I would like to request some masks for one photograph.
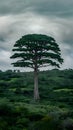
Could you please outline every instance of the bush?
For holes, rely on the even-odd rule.
[[[0,130],[5,130],[5,127],[6,129],[8,125],[7,121],[5,121],[1,116],[0,119]]]
[[[62,124],[63,128],[63,129],[68,130],[73,130],[73,119],[68,118],[64,120]]]
[[[0,116],[9,116],[13,115],[13,108],[11,104],[5,103],[1,103],[0,106]]]
[[[59,123],[59,121],[58,121],[53,120],[53,118],[49,116],[44,117],[41,121],[38,121],[37,124],[36,122],[34,126],[33,124],[33,128],[30,130],[41,130],[39,129],[44,130],[61,130]]]
[[[21,128],[30,126],[29,125],[29,119],[24,117],[20,118],[19,118],[16,123],[16,125],[20,127]]]

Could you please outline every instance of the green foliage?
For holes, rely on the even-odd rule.
[[[61,55],[59,47],[56,42],[55,39],[49,36],[38,34],[30,34],[26,35],[21,37],[23,38],[21,38],[15,43],[13,51],[17,52],[15,53],[10,57],[12,58],[16,58],[17,60],[17,62],[13,63],[12,64],[16,67],[28,67],[35,68],[35,63],[37,66],[37,68],[44,66],[45,64],[48,65],[55,66],[59,67],[60,63],[62,64],[63,60],[61,57]],[[54,62],[53,60],[54,58]]]
[[[4,129],[8,127],[8,125],[7,121],[3,120],[2,116],[1,118],[0,116],[0,130],[6,130]]]
[[[55,111],[51,112],[46,116],[40,120],[34,123],[31,129],[29,130],[33,129],[31,130],[70,130],[71,129],[72,130],[73,128],[73,119],[69,118],[66,117],[66,113],[63,113],[59,111],[57,111],[53,110]]]
[[[64,120],[63,119],[62,124],[63,128],[67,130],[73,130],[73,119],[69,118],[68,118]]]
[[[73,88],[73,79],[72,81],[71,76],[73,72],[73,70],[49,70],[51,71],[46,71],[40,72],[38,76],[39,76],[39,82],[40,98],[41,100],[52,101],[53,105],[55,100],[55,102],[59,102],[58,104],[61,106],[60,104],[64,104],[64,103],[68,105],[72,105],[73,99],[73,90],[72,92]],[[0,75],[0,97],[4,97],[8,99],[8,100],[21,101],[25,101],[25,97],[26,99],[27,100],[31,100],[31,99],[33,96],[33,73],[31,72],[26,73],[20,72],[20,74],[15,72],[1,72]],[[6,80],[5,77],[9,77],[9,80]],[[17,94],[18,93],[20,94]]]
[[[73,73],[73,70],[59,70],[53,69],[55,70],[44,71],[39,73],[39,81],[40,97],[41,97],[40,101],[39,101],[35,103],[32,97],[33,93],[33,73],[31,72],[26,73],[20,72],[20,74],[15,72],[9,71],[4,72],[0,72],[0,116],[0,130],[6,130],[4,129],[11,130],[55,130],[72,130],[73,128],[73,80],[71,77]],[[7,80],[6,77],[9,77]],[[15,92],[18,91],[17,93]],[[19,84],[18,82],[19,80]],[[67,80],[67,84],[66,82]]]
[[[18,128],[20,130],[24,128],[28,127],[29,121],[30,120],[26,117],[29,115],[28,109],[27,111],[27,108],[20,106],[19,107],[15,106],[14,105],[7,102],[8,103],[1,103],[0,106],[0,129],[5,130],[7,127],[8,130],[12,130],[14,126],[14,129],[16,130]]]

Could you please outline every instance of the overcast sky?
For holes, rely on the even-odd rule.
[[[12,61],[10,58],[12,51],[11,51],[16,40],[17,40],[23,35],[33,33],[37,33],[49,35],[55,38],[60,47],[62,56],[64,58],[64,62],[62,66],[61,65],[61,69],[65,69],[72,68],[73,70],[73,0],[0,0],[0,70],[12,69],[13,67],[10,65]]]

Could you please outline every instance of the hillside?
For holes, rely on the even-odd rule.
[[[41,122],[38,120],[42,119],[43,119],[46,124],[45,120],[47,121],[51,120],[54,121],[54,116],[58,117],[59,121],[61,117],[63,121],[64,121],[69,119],[68,123],[72,123],[73,126],[73,119],[72,121],[73,115],[73,109],[72,111],[73,103],[73,70],[69,69],[70,70],[61,70],[53,69],[55,70],[51,70],[40,72],[39,73],[39,84],[40,98],[41,96],[40,101],[36,102],[34,102],[33,97],[33,73],[31,72],[13,72],[10,70],[4,72],[0,71],[0,114],[1,112],[0,121],[0,128],[3,128],[0,130],[5,130],[5,127],[7,127],[7,130],[47,130],[47,126],[40,129],[39,128],[43,121],[41,120]],[[51,114],[49,113],[53,112],[53,119],[48,119],[52,117],[52,116],[48,117],[47,118],[47,114]],[[11,121],[9,121],[9,116],[11,116]],[[51,127],[50,125],[50,130],[54,130],[55,128],[51,129],[52,125]],[[32,121],[32,125],[30,125],[31,123]],[[60,129],[62,128],[58,128],[58,130]],[[5,120],[6,118],[7,120],[7,121]],[[16,124],[16,128],[15,126]],[[37,127],[38,125],[38,129]]]

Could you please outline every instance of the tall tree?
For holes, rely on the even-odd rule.
[[[51,37],[46,35],[38,34],[27,34],[29,35],[25,35],[17,41],[16,42],[14,45],[14,49],[11,51],[15,51],[15,52],[11,57],[11,58],[15,58],[18,60],[14,63],[11,63],[15,66],[13,67],[28,67],[33,68],[34,72],[34,99],[37,100],[41,97],[39,97],[38,84],[38,71],[41,67],[45,67],[50,65],[53,66],[58,67],[59,69],[60,65],[61,63],[62,65],[63,59],[61,57],[60,49],[54,38]]]

